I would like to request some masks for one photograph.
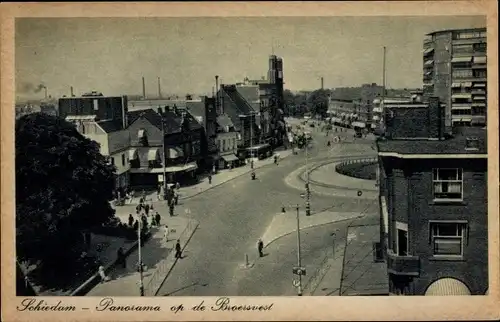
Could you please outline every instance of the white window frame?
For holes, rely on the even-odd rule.
[[[433,200],[436,201],[463,201],[463,169],[461,168],[433,168],[432,178],[432,182]],[[436,197],[436,183],[460,183],[460,197],[458,198],[446,198]],[[446,179],[439,179],[439,170],[456,170],[457,174],[456,179],[452,180]],[[437,174],[438,178],[438,179],[435,178],[435,174]]]
[[[408,228],[408,224],[406,223],[399,222],[395,222],[396,233],[395,234],[395,242],[396,240],[395,247],[394,251],[397,256],[410,256],[409,243]],[[407,254],[405,255],[399,255],[399,230],[405,231],[406,232],[407,246],[406,244]]]
[[[432,249],[432,256],[437,258],[441,257],[454,258],[463,258],[464,254],[464,249],[466,245],[467,241],[468,227],[468,222],[462,220],[450,221],[429,221],[429,238]],[[441,241],[445,241],[449,243],[454,241],[459,241],[460,245],[460,254],[435,254],[435,243],[436,239],[440,239]],[[456,236],[445,236],[439,235],[439,228],[438,230],[440,224],[452,224],[456,225]]]

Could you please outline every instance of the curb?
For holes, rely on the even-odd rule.
[[[89,278],[73,291],[68,296],[84,296],[94,288],[97,283],[96,279],[100,278],[98,271]],[[126,259],[138,246],[139,242],[135,241],[124,253]],[[115,267],[119,259],[114,260],[104,267],[104,271],[106,272]],[[143,240],[143,243],[149,240],[149,239],[152,236],[150,235],[147,240]]]
[[[162,287],[172,271],[176,264],[179,259],[177,258],[175,258],[175,259],[170,268],[169,268],[165,277],[154,292],[153,291],[154,296],[157,296],[159,291]],[[195,221],[195,225],[191,233],[184,244],[181,249],[181,251],[184,251],[185,248],[189,242],[196,231],[199,225],[199,221]]]
[[[375,157],[373,160],[356,160],[355,159],[353,163],[346,162],[342,162],[338,163],[335,167],[335,170],[338,174],[358,179],[364,180],[373,181],[373,179],[369,179],[347,174],[349,172],[344,170],[343,171],[343,167],[354,164],[370,165],[374,165],[378,164],[378,159],[377,161]],[[356,161],[360,161],[361,162],[356,162]]]
[[[181,198],[179,198],[179,201],[189,199],[199,195],[207,191],[222,185],[231,181],[247,174],[251,172],[252,170],[253,169],[248,169],[248,171],[243,172],[243,173],[231,178],[227,180],[211,186],[208,188],[202,191],[196,193],[192,195]],[[268,166],[273,165],[273,163],[271,164],[266,164],[256,168],[253,170],[263,168]],[[287,158],[293,155],[293,154],[288,155],[288,156],[281,158],[282,160]]]
[[[351,218],[347,218],[324,223],[316,224],[311,224],[310,226],[302,227],[300,229],[301,231],[307,229],[311,228],[325,225],[335,223],[344,222],[342,221],[356,220],[361,218],[365,216],[366,215],[360,215]],[[288,232],[275,237],[270,241],[264,245],[264,248],[268,247],[270,244],[283,237],[291,234],[297,231],[295,230]]]

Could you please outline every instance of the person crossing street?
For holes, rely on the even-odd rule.
[[[258,241],[258,246],[257,244],[259,255],[259,257],[263,257],[263,242],[260,238]]]
[[[182,251],[180,243],[180,240],[177,240],[175,247],[175,252],[176,250],[175,257],[175,258],[182,259]]]

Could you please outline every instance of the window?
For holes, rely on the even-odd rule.
[[[464,69],[466,70],[453,70],[452,73],[452,77],[457,78],[463,78],[472,77],[473,73],[472,70],[468,69]]]
[[[122,161],[122,166],[125,166],[125,162],[126,162],[125,158],[125,154],[123,154],[121,155]]]
[[[479,146],[479,140],[478,138],[470,137],[471,138],[466,138],[466,150],[478,150]]]
[[[232,140],[232,149],[234,150],[236,147],[236,140],[234,137]]]
[[[407,224],[398,222],[396,222],[396,246],[395,253],[399,256],[408,256],[408,229]]]
[[[466,223],[454,222],[430,222],[430,237],[434,256],[463,256],[463,251],[467,225]]]
[[[145,129],[140,129],[138,132],[138,138],[141,145],[146,147],[149,146],[147,133]]]
[[[474,72],[474,77],[481,78],[486,78],[487,76],[487,74],[485,70],[478,70]]]
[[[110,159],[111,165],[115,165],[115,162],[114,157],[111,157]]]
[[[222,144],[222,151],[225,151],[226,149],[226,141],[227,140],[223,139]]]
[[[481,43],[477,44],[474,44],[474,51],[481,52],[485,52],[487,51],[487,47],[486,43]]]
[[[453,53],[471,53],[473,52],[473,48],[472,44],[461,44],[459,45],[452,45]]]
[[[462,194],[463,176],[462,169],[454,168],[446,169],[443,168],[439,169],[434,169],[433,174],[434,200],[462,200]]]

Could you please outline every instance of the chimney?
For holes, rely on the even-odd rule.
[[[158,107],[157,112],[159,113],[157,114],[163,115],[163,111],[162,107]]]
[[[145,79],[146,78],[142,77],[142,85],[143,99],[146,99],[146,92],[145,83]]]
[[[74,97],[73,85],[72,87],[71,85],[70,90],[70,97]]]
[[[219,93],[219,83],[218,81],[219,77],[217,74],[215,77],[216,85],[215,84],[216,93],[216,102],[215,100],[216,111],[217,115],[223,114],[221,112],[220,104]]]
[[[161,99],[162,98],[161,89],[160,77],[157,78],[158,84],[158,97]]]
[[[324,87],[324,79],[325,78],[321,77],[321,88],[323,91]]]

